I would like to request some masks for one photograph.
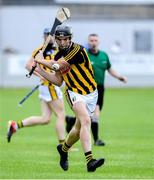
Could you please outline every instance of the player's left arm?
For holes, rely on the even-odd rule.
[[[42,52],[39,52],[36,56],[34,61],[37,63],[41,64],[49,68],[49,69],[57,71],[67,67],[71,65],[67,62],[66,61],[63,57],[57,60],[58,61],[53,60],[49,61],[44,59]]]
[[[127,83],[127,78],[118,73],[118,72],[111,67],[108,69],[108,73],[112,76],[125,83]]]

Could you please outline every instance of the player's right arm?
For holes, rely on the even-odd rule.
[[[52,72],[47,72],[43,69],[41,68],[39,64],[37,64],[37,66],[35,70],[35,71],[41,75],[43,77],[53,84],[58,85],[56,86],[61,86],[63,82],[63,78],[62,77],[60,71]]]

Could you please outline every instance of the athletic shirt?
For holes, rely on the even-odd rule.
[[[108,55],[103,51],[101,51],[99,50],[97,54],[93,54],[89,49],[88,51],[88,55],[90,59],[94,72],[94,78],[97,84],[100,85],[104,85],[105,73],[105,71],[111,67],[111,63],[110,63]]]
[[[88,94],[92,92],[96,89],[96,83],[94,79],[94,76],[91,64],[85,48],[82,46],[78,44],[72,43],[72,44],[68,51],[58,51],[58,52],[55,56],[55,57],[56,62],[58,59],[62,57],[70,64],[70,68],[69,71],[62,73],[63,81],[64,79],[67,89],[68,89],[74,92],[84,95]]]
[[[45,60],[53,60],[56,53],[57,53],[57,49],[51,45],[49,44],[46,48],[46,49],[43,54]],[[41,45],[41,46],[33,51],[32,56],[34,59],[35,57],[39,52],[41,50],[42,50],[43,45]],[[56,86],[54,85],[47,80],[43,80],[43,85],[50,86],[54,86],[52,87]],[[52,71],[48,68],[42,65],[40,66],[44,68],[43,69],[47,72],[51,72]]]

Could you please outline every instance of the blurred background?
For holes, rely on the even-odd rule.
[[[87,37],[89,33],[98,33],[101,39],[101,43],[100,48],[107,52],[110,58],[111,63],[116,70],[128,77],[128,83],[124,85],[113,78],[107,75],[106,86],[111,87],[154,87],[154,9],[154,0],[84,0],[86,1],[78,0],[18,0],[0,0],[0,87],[29,87],[35,84],[39,80],[35,77],[28,79],[25,77],[26,71],[24,67],[27,60],[31,55],[32,51],[42,43],[43,39],[43,29],[46,27],[51,27],[55,17],[58,8],[63,6],[69,8],[71,12],[71,19],[66,23],[72,26],[74,34],[73,36],[73,40],[87,47]]]

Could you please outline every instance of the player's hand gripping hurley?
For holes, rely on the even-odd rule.
[[[51,30],[50,35],[48,35],[48,37],[44,43],[41,52],[42,50],[42,54],[44,52],[46,48],[50,41],[51,37],[51,35],[52,37],[57,26],[62,24],[62,23],[68,19],[69,19],[70,15],[70,12],[68,8],[64,7],[59,9],[55,18],[54,23]],[[36,67],[36,63],[35,65],[33,65],[31,70],[27,75],[26,73],[26,77],[30,78],[34,71]]]

